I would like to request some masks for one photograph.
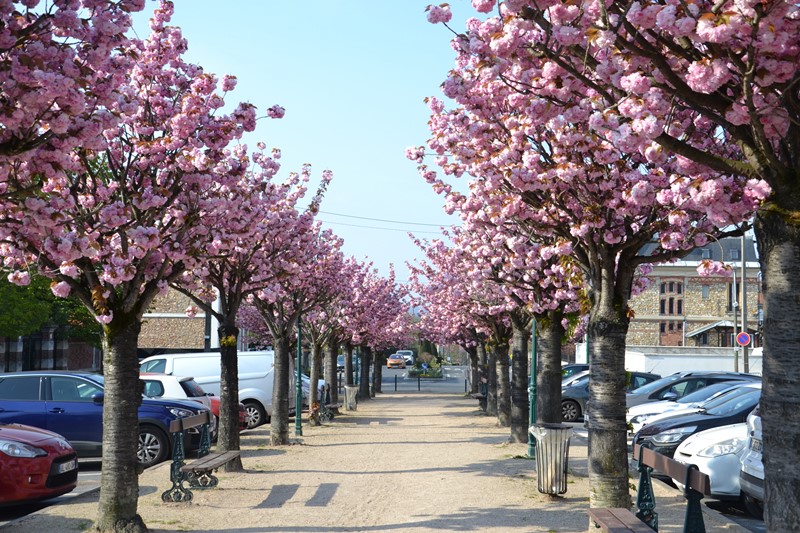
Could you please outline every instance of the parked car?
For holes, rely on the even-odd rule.
[[[562,364],[562,384],[563,386],[563,381],[567,379],[580,372],[584,372],[589,370],[589,364],[574,364]]]
[[[630,428],[629,437],[631,437],[645,425],[668,417],[702,410],[706,403],[720,397],[727,393],[751,382],[742,380],[738,381],[729,381],[714,383],[676,400],[664,400],[642,404],[629,408],[626,416]]]
[[[663,400],[676,400],[685,396],[710,384],[725,381],[743,380],[760,381],[761,377],[749,374],[729,372],[707,371],[692,371],[690,372],[680,372],[665,377],[632,391],[626,395],[626,403],[628,408],[645,403]]]
[[[102,419],[104,395],[104,380],[103,375],[87,372],[53,371],[28,371],[0,374],[0,423],[21,423],[49,430],[65,437],[80,457],[101,457],[103,426]],[[146,468],[171,457],[171,445],[169,437],[169,423],[178,418],[197,414],[208,409],[201,404],[191,401],[144,399],[138,409],[139,431],[137,456],[140,464]],[[199,433],[194,433],[188,441],[188,449],[196,449],[199,444]]]
[[[272,396],[274,377],[274,351],[250,351],[238,353],[239,399],[245,406],[247,412],[248,428],[254,428],[269,421],[272,413]],[[220,352],[198,352],[192,353],[163,354],[145,358],[140,363],[140,372],[151,372],[194,376],[195,381],[207,392],[220,396],[221,373]]]
[[[740,460],[744,452],[747,439],[747,427],[745,423],[736,423],[698,432],[684,440],[677,448],[674,455],[674,459],[685,464],[696,465],[700,471],[708,475],[710,480],[711,497],[722,500],[739,500],[741,496],[739,477],[741,463]],[[682,491],[684,480],[674,480]]]
[[[589,370],[587,369],[582,371],[577,372],[567,377],[563,377],[561,385],[562,389],[566,387],[570,386],[579,380],[589,375]]]
[[[413,350],[397,350],[397,354],[404,358],[406,366],[413,366],[415,363],[415,358]]]
[[[190,377],[182,377],[159,373],[140,373],[140,378],[144,384],[144,396],[150,398],[176,399],[197,401],[210,409],[218,421],[220,414],[220,398],[206,391]],[[240,401],[239,420],[240,430],[247,428],[247,419],[245,407]]]
[[[74,490],[77,485],[78,473],[77,453],[63,436],[40,428],[18,424],[0,424],[0,506],[5,506],[53,498]]]
[[[395,368],[406,369],[406,362],[404,357],[396,353],[391,355],[387,359],[387,368]]]
[[[640,444],[647,443],[656,451],[664,455],[672,457],[678,445],[690,436],[700,431],[726,425],[744,422],[749,414],[755,407],[760,399],[761,389],[761,383],[750,383],[726,395],[722,400],[712,401],[701,412],[673,416],[644,426],[634,437],[634,443]]]
[[[562,388],[562,417],[564,421],[572,422],[583,416],[586,411],[586,403],[589,397],[589,380],[590,376],[587,373],[567,386]],[[630,376],[630,380],[626,386],[626,390],[632,390],[660,378],[658,374],[654,374],[639,372],[627,372]]]
[[[748,433],[748,437],[744,452],[741,459],[740,484],[746,509],[753,515],[759,518],[763,517],[763,510],[765,497],[764,488],[764,471],[762,459],[763,446],[760,409],[757,405],[746,421]]]

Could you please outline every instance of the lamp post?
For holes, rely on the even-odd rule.
[[[537,324],[535,318],[532,320],[531,359],[531,370],[529,386],[529,427],[533,426],[536,422],[536,392],[537,354]],[[528,434],[528,450],[527,454],[529,458],[535,458],[536,454],[535,445],[535,440],[529,429]]]
[[[299,315],[296,320],[297,338],[296,369],[296,400],[295,423],[295,436],[302,436],[302,377],[301,369],[302,347],[301,320]]]
[[[732,344],[734,353],[734,372],[739,372],[739,363],[738,352],[736,344],[738,317],[738,293],[736,279],[736,272],[734,268],[733,273],[732,300],[733,316],[733,340]]]
[[[741,331],[748,333],[747,316],[746,275],[746,249],[745,236],[742,234],[741,241],[741,286],[742,290],[741,319]],[[743,370],[745,373],[749,373],[749,362],[748,345],[742,345],[743,366]]]

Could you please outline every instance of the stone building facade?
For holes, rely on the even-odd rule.
[[[145,314],[139,340],[140,357],[167,352],[201,351],[207,346],[219,346],[213,343],[216,336],[216,328],[207,323],[205,314],[200,310],[195,317],[188,317],[185,310],[194,304],[188,297],[174,290],[169,290],[166,294],[157,298],[152,305],[150,312]]]
[[[631,299],[630,305],[634,314],[627,337],[627,345],[654,346],[683,346],[732,347],[735,342],[734,332],[741,331],[742,286],[741,279],[741,238],[729,238],[718,241],[712,241],[705,246],[697,249],[681,260],[670,264],[655,266],[652,272],[647,276],[652,282],[648,289]],[[745,238],[746,271],[747,328],[753,339],[751,347],[760,346],[760,324],[762,297],[760,290],[759,264],[752,239]],[[734,268],[736,277],[711,276],[707,277],[698,275],[697,269],[703,259],[722,261]]]

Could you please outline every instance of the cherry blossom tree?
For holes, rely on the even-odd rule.
[[[653,146],[639,154],[629,139],[651,124],[645,119],[630,125],[628,137],[617,116],[597,108],[605,95],[574,72],[529,51],[540,34],[523,18],[492,17],[484,21],[469,20],[467,33],[453,39],[458,62],[443,86],[446,95],[456,100],[460,107],[448,112],[438,100],[430,99],[432,139],[428,143],[445,175],[475,175],[469,198],[452,190],[425,164],[419,170],[436,188],[447,195],[449,208],[473,212],[475,217],[497,225],[509,218],[523,218],[538,241],[557,240],[582,270],[590,305],[588,329],[591,343],[592,379],[590,383],[590,481],[593,485],[591,506],[623,507],[629,504],[625,455],[624,370],[625,337],[629,323],[628,304],[638,266],[674,259],[705,243],[708,235],[723,235],[717,228],[738,224],[750,216],[769,189],[764,183],[709,169]],[[521,213],[518,202],[493,202],[499,189],[518,195],[528,209]],[[647,258],[638,252],[653,239],[659,244]],[[411,158],[421,160],[424,152],[421,148],[408,152]],[[733,146],[727,156],[736,155]]]
[[[128,43],[125,34],[131,23],[129,13],[142,10],[145,0],[78,0],[70,2],[43,2],[29,1],[3,1],[0,7],[0,100],[0,183],[5,185],[10,174],[20,174],[24,166],[28,172],[55,172],[59,168],[72,168],[69,151],[85,141],[93,142],[103,130],[114,125],[118,119],[108,109],[114,109],[119,98],[118,88],[127,58],[118,52]],[[3,185],[3,195],[14,191]]]
[[[206,245],[210,227],[225,215],[226,183],[219,181],[214,169],[227,164],[225,145],[256,126],[253,107],[242,103],[229,114],[218,113],[224,102],[215,77],[181,59],[187,45],[178,29],[167,25],[172,13],[172,4],[162,3],[151,21],[152,35],[147,41],[134,41],[124,53],[139,58],[114,79],[126,81],[115,89],[119,95],[118,124],[83,142],[68,154],[71,165],[48,172],[29,172],[25,164],[11,165],[8,180],[15,190],[36,188],[35,196],[3,198],[0,246],[6,268],[17,268],[8,278],[17,283],[26,284],[30,268],[52,278],[52,291],[59,297],[75,297],[94,313],[102,328],[105,405],[103,416],[103,471],[96,531],[147,531],[137,512],[138,487],[136,457],[138,437],[137,406],[141,400],[138,373],[137,343],[143,315],[155,297],[193,263],[198,251]],[[222,80],[222,91],[233,88],[233,79]]]
[[[475,0],[472,5],[485,14],[500,6],[500,16],[489,19],[483,39],[471,39],[473,44],[487,51],[486,61],[511,84],[522,83],[530,92],[553,97],[549,101],[558,106],[567,94],[577,92],[594,113],[593,131],[627,153],[637,153],[650,161],[657,161],[665,152],[677,155],[687,169],[765,180],[772,189],[754,220],[762,267],[765,301],[764,346],[765,350],[763,412],[768,528],[778,530],[792,527],[798,520],[800,493],[792,488],[800,467],[787,468],[779,458],[800,436],[800,412],[787,406],[798,403],[797,382],[800,378],[797,337],[798,303],[788,295],[796,293],[800,284],[800,234],[796,225],[800,114],[798,87],[800,83],[800,5],[786,0],[669,1],[601,2],[492,2]],[[440,7],[435,20],[449,21],[448,9]]]
[[[253,161],[256,170],[247,172],[228,192],[233,200],[222,223],[210,229],[212,243],[200,256],[196,267],[185,272],[172,286],[193,300],[197,306],[216,318],[219,324],[221,360],[221,383],[220,422],[218,446],[221,450],[239,450],[238,373],[237,351],[239,334],[237,319],[239,309],[246,300],[274,281],[280,271],[272,268],[299,243],[299,234],[294,231],[296,225],[307,226],[301,218],[312,220],[331,177],[329,172],[323,173],[321,185],[307,210],[301,214],[297,209],[297,203],[304,197],[310,177],[310,170],[307,166],[300,174],[292,172],[284,182],[273,180],[280,167],[278,160],[281,152],[273,150],[271,155],[263,154],[263,145],[259,145],[260,150],[248,158],[244,156],[244,147],[237,148],[238,157],[232,169],[237,175]],[[244,406],[254,424],[265,423],[267,410],[257,402],[253,401]],[[237,471],[243,469],[238,458],[225,466],[226,471]]]
[[[289,398],[290,341],[295,337],[295,328],[298,318],[336,297],[335,285],[345,259],[340,249],[343,242],[328,230],[320,230],[319,223],[301,217],[292,232],[297,238],[297,245],[272,264],[275,274],[272,281],[256,293],[250,301],[257,309],[273,338],[275,354],[274,382],[272,403],[273,410],[271,422],[271,443],[276,446],[289,444],[288,428]]]

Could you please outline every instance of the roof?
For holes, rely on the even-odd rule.
[[[735,325],[733,321],[727,320],[720,320],[715,322],[686,333],[686,337],[692,337],[713,329],[720,328],[733,328]],[[756,329],[748,326],[748,331],[756,331]]]

